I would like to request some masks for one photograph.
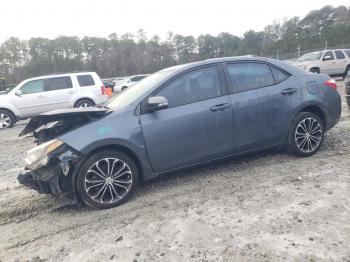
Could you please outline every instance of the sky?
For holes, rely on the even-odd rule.
[[[16,0],[1,0],[0,31],[0,42],[4,41],[11,36],[16,36],[22,39],[28,39],[32,37],[41,37],[54,38],[60,35],[73,36],[93,36],[106,37],[114,32],[119,36],[125,33],[136,33],[138,29],[143,28],[149,38],[156,34],[164,40],[168,31],[178,34],[196,36],[207,33],[215,35],[221,32],[228,32],[240,36],[245,32],[251,29],[258,31],[263,30],[266,25],[270,24],[275,20],[281,20],[296,16],[303,17],[310,11],[328,5],[336,6],[341,5],[350,6],[350,0],[259,0],[253,1],[245,0],[143,0]]]

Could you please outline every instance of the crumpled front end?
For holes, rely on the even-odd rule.
[[[58,195],[64,192],[69,192],[74,191],[73,181],[74,175],[79,166],[79,162],[82,158],[82,154],[69,146],[56,137],[80,127],[90,122],[95,121],[108,114],[108,110],[104,108],[98,108],[93,107],[89,108],[84,108],[57,110],[45,113],[32,118],[24,129],[20,134],[20,136],[32,134],[38,146],[28,151],[25,159],[26,169],[31,171],[18,177],[19,182],[24,185],[37,190],[42,193],[50,193],[54,195]]]
[[[30,151],[28,153],[26,159],[26,170],[31,170],[23,175],[18,175],[18,181],[22,184],[36,190],[41,193],[49,193],[57,196],[65,192],[74,192],[73,178],[78,166],[79,161],[82,157],[82,155],[63,143],[62,145],[50,152],[47,156],[43,156],[39,159],[30,163],[28,159]]]

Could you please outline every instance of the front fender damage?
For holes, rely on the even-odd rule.
[[[75,188],[75,176],[83,159],[83,154],[70,147],[69,145],[64,144],[48,155],[48,161],[46,165],[18,176],[19,183],[28,187],[36,190],[41,193],[48,193],[57,196],[66,192],[70,193],[73,192],[76,199]],[[95,121],[111,112],[105,108],[89,107],[91,108],[82,108],[58,110],[53,111],[42,114],[31,119],[19,136],[32,134],[37,144],[41,144],[49,140],[54,139],[63,134],[80,127],[92,121]]]
[[[79,165],[78,165],[83,156],[79,153],[75,151],[67,146],[65,146],[56,152],[49,156],[48,164],[35,170],[31,170],[25,174],[21,174],[18,176],[18,180],[21,184],[37,191],[41,193],[51,194],[57,196],[63,193],[75,193],[74,183],[73,182],[76,173],[78,169]]]

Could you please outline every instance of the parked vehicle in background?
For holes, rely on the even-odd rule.
[[[113,81],[102,80],[103,84],[106,88],[113,88],[115,84]]]
[[[114,88],[114,91],[117,93],[122,91],[128,88],[129,87],[133,86],[134,84],[150,75],[146,74],[143,74],[145,75],[137,75],[126,78],[119,82],[117,82]]]
[[[111,96],[114,91],[114,89],[115,83],[112,81],[102,80],[102,81],[107,93],[111,94],[109,95]],[[110,92],[107,91],[109,90]]]
[[[350,70],[350,49],[339,49],[335,50],[330,50],[318,51],[305,54],[298,59],[290,62],[300,68],[305,70],[311,72],[319,74],[322,73],[327,74],[333,76],[345,76]]]
[[[284,147],[294,154],[300,156],[311,156],[319,149],[323,141],[325,133],[339,121],[341,112],[341,101],[335,81],[325,74],[311,74],[278,60],[250,57],[231,57],[214,59],[172,67],[155,73],[134,86],[109,100],[103,108],[84,108],[80,112],[68,110],[57,112],[49,112],[32,119],[20,135],[33,134],[41,144],[28,152],[25,159],[26,167],[33,171],[27,175],[40,184],[39,190],[56,195],[66,191],[75,193],[76,197],[92,207],[99,208],[109,208],[125,202],[136,189],[140,180],[145,181],[186,168],[205,164],[224,158],[273,147]],[[77,123],[72,123],[71,119],[79,120],[79,128]]]
[[[347,76],[345,78],[345,92],[346,100],[348,105],[349,111],[350,109],[350,72],[348,72]]]
[[[49,111],[74,107],[88,107],[105,102],[108,98],[105,93],[105,89],[101,80],[95,72],[84,72],[80,73],[73,73],[50,75],[31,78],[23,81],[9,92],[0,96],[0,129],[12,127],[17,120],[22,119],[29,118],[40,114]]]
[[[4,94],[9,92],[9,91],[15,87],[15,85],[8,85],[5,81],[5,79],[1,78],[0,79],[0,94]]]

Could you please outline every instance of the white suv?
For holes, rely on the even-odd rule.
[[[350,49],[340,49],[336,50],[329,50],[319,51],[307,53],[302,56],[297,60],[290,62],[298,67],[310,72],[317,73],[322,73],[330,75],[338,75],[345,76],[350,70]]]
[[[17,120],[22,119],[29,118],[51,110],[78,107],[86,107],[105,102],[108,98],[103,84],[99,76],[94,72],[83,72],[81,73],[72,73],[51,75],[32,78],[23,81],[12,90],[6,94],[0,95],[0,129],[12,127]]]

